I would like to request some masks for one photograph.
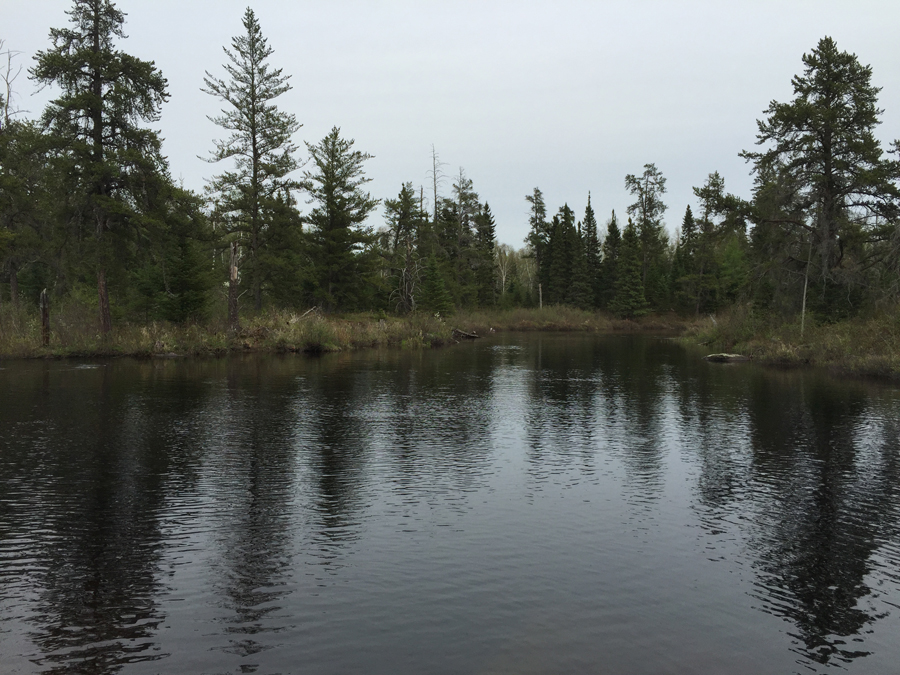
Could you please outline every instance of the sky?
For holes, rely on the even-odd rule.
[[[703,184],[710,172],[719,171],[728,191],[749,198],[753,180],[739,151],[754,148],[757,121],[772,100],[789,101],[793,95],[790,79],[803,71],[802,57],[826,35],[873,69],[873,84],[883,88],[878,102],[885,111],[877,135],[885,148],[900,135],[900,57],[896,29],[900,22],[900,1],[857,0],[599,1],[319,0],[249,2],[274,53],[269,62],[291,76],[292,89],[275,101],[303,125],[295,138],[306,160],[305,142],[316,144],[335,126],[361,150],[375,156],[365,164],[369,192],[379,199],[396,198],[404,181],[423,186],[430,201],[431,147],[438,153],[446,176],[439,193],[447,197],[461,168],[496,216],[498,241],[520,248],[528,231],[526,196],[539,186],[551,215],[566,202],[581,219],[589,195],[602,227],[613,208],[621,218],[633,200],[624,187],[625,174],[641,174],[646,163],[654,163],[667,179],[665,224],[674,233],[688,204],[697,211],[692,188]],[[208,179],[230,167],[202,161],[225,132],[206,118],[219,112],[222,103],[201,91],[205,72],[224,78],[225,47],[244,30],[241,21],[249,0],[120,0],[115,4],[127,14],[122,50],[155,63],[168,81],[170,98],[153,128],[160,130],[173,177],[200,192]],[[71,0],[0,0],[0,37],[24,70],[14,82],[15,102],[25,118],[38,116],[54,90],[39,91],[26,76],[36,51],[50,48],[49,28],[66,26]],[[383,225],[381,208],[369,218],[372,225]]]

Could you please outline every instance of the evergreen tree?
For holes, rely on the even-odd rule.
[[[460,167],[458,176],[452,186],[453,199],[446,203],[443,241],[451,273],[449,287],[457,306],[472,306],[478,302],[478,289],[475,271],[478,265],[478,253],[476,245],[475,219],[481,210],[478,194],[474,190],[473,183]]]
[[[602,304],[601,252],[596,218],[591,205],[591,196],[589,192],[583,224],[583,237],[584,241],[587,271],[592,297],[591,305],[599,308]]]
[[[420,253],[417,243],[426,218],[417,199],[411,183],[405,183],[402,187],[397,200],[385,200],[385,219],[388,226],[389,244],[388,242],[389,272],[392,278],[391,293],[391,300],[396,310],[404,313],[412,311],[416,308],[416,297],[420,279]]]
[[[528,195],[524,198],[530,203],[529,220],[529,232],[526,239],[533,253],[536,263],[540,296],[541,289],[547,286],[547,278],[549,271],[550,239],[552,232],[552,225],[547,222],[546,207],[541,190],[535,187],[532,195]]]
[[[630,217],[628,223],[623,233],[618,257],[617,274],[614,297],[610,304],[609,310],[622,318],[631,318],[645,313],[649,307],[645,298],[642,280],[641,259],[641,245],[638,231]]]
[[[894,235],[900,208],[900,163],[886,159],[874,133],[883,111],[876,106],[879,89],[871,84],[872,68],[860,64],[856,55],[840,51],[831,37],[824,37],[809,54],[803,54],[804,72],[792,79],[795,98],[789,103],[772,102],[766,112],[766,119],[758,121],[757,145],[768,146],[762,151],[741,153],[752,164],[756,179],[754,218],[758,237],[769,241],[782,266],[789,272],[785,278],[803,277],[816,287],[811,296],[825,314],[854,311],[855,299],[866,284],[865,270],[871,266],[868,254]]]
[[[284,190],[276,194],[274,200],[269,202],[266,209],[267,221],[263,243],[258,250],[255,262],[259,266],[266,293],[278,306],[297,309],[308,307],[311,299],[308,288],[311,282],[308,245],[303,228],[303,221],[297,206],[297,201],[294,191]]]
[[[586,243],[578,228],[571,227],[567,229],[570,273],[569,278],[569,284],[566,290],[565,297],[566,304],[582,309],[590,309],[593,305],[593,289],[590,277],[587,256]]]
[[[127,259],[128,241],[147,222],[141,215],[153,206],[149,202],[159,193],[159,184],[168,180],[158,135],[139,124],[158,121],[160,107],[167,98],[166,81],[152,62],[144,61],[118,50],[115,45],[116,39],[123,39],[124,14],[109,0],[74,0],[69,14],[71,27],[51,30],[52,49],[36,53],[36,64],[30,72],[33,79],[44,85],[57,85],[61,95],[48,105],[43,116],[44,123],[58,140],[59,146],[71,168],[67,193],[73,197],[71,215],[74,241],[86,242],[85,254],[96,277],[101,331],[105,335],[110,331],[112,322],[107,276],[110,267]]]
[[[478,302],[480,306],[492,306],[496,300],[496,280],[495,247],[496,228],[494,218],[487,201],[481,211],[475,218],[477,259],[476,277],[478,288]]]
[[[168,226],[164,281],[165,293],[162,302],[162,313],[164,318],[176,322],[196,321],[205,317],[214,280],[207,253],[211,237],[202,211],[199,197],[185,190],[173,187],[171,195],[166,199],[166,222]]]
[[[685,311],[692,306],[692,300],[695,296],[692,286],[694,259],[693,255],[696,244],[696,224],[689,204],[683,218],[680,236],[673,256],[670,285],[673,295],[673,306],[680,311]]]
[[[639,233],[642,282],[651,304],[658,307],[664,304],[667,295],[666,252],[668,241],[662,218],[667,207],[662,200],[662,196],[666,191],[666,180],[654,164],[645,164],[643,173],[640,177],[630,174],[625,177],[625,187],[637,200],[627,208],[627,213],[636,220],[636,226]]]
[[[62,246],[52,247],[51,243],[56,223],[60,221],[60,192],[64,191],[54,159],[50,140],[36,123],[11,120],[0,129],[0,273],[7,272],[9,281],[9,298],[13,305],[18,305],[20,293],[19,276],[23,269],[36,263],[59,263],[51,253],[55,248],[63,255]]]
[[[371,180],[363,175],[363,164],[371,155],[352,149],[354,141],[341,139],[339,127],[334,127],[328,135],[316,145],[306,144],[314,169],[305,171],[303,185],[315,206],[307,218],[311,226],[310,243],[314,277],[313,296],[329,311],[353,308],[358,305],[367,281],[371,284],[373,265],[367,247],[374,239],[371,229],[363,225],[371,212],[380,203],[361,188]]]
[[[602,246],[603,254],[601,265],[601,279],[600,283],[601,291],[601,308],[608,308],[614,297],[618,274],[618,263],[621,240],[621,233],[617,221],[614,209],[607,223],[607,232]]]
[[[693,253],[695,244],[696,230],[696,225],[690,205],[688,205],[684,215],[681,229],[680,244],[688,254]]]
[[[566,203],[558,211],[551,221],[551,233],[547,253],[545,254],[546,266],[544,298],[548,304],[562,304],[567,302],[572,278],[572,263],[575,252],[573,248],[576,238],[571,235],[575,230],[575,223],[574,214]]]
[[[224,68],[228,79],[215,77],[207,71],[203,91],[222,101],[226,105],[221,114],[209,119],[230,133],[225,140],[217,141],[209,162],[233,161],[234,168],[213,178],[209,186],[221,218],[226,226],[226,238],[230,241],[238,239],[246,251],[241,264],[249,278],[254,305],[257,310],[262,307],[262,291],[268,268],[260,260],[274,209],[283,210],[284,202],[291,202],[291,197],[283,195],[298,186],[289,175],[300,167],[295,156],[297,149],[291,138],[301,127],[294,115],[278,109],[273,101],[291,89],[282,69],[273,69],[267,61],[273,52],[262,32],[254,12],[248,6],[242,20],[245,33],[232,39],[232,49],[223,48],[227,58]],[[276,206],[280,194],[283,202]]]
[[[441,274],[436,256],[432,254],[428,259],[423,276],[421,291],[417,300],[417,308],[430,313],[439,313],[447,315],[453,311],[453,304]]]

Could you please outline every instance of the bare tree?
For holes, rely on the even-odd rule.
[[[5,58],[6,64],[1,73],[0,77],[3,81],[3,93],[0,93],[0,131],[9,125],[12,116],[22,111],[13,108],[12,100],[13,98],[13,84],[22,71],[22,66],[14,67],[13,60],[22,52],[5,49],[5,41],[0,38],[0,58]]]
[[[439,198],[438,189],[445,177],[440,168],[447,165],[439,160],[439,156],[432,143],[431,153],[432,157],[432,169],[428,171],[428,175],[432,179],[433,191],[433,223],[437,223],[438,219],[439,205]]]

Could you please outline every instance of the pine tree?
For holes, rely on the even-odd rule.
[[[776,254],[785,279],[807,278],[817,289],[811,296],[827,315],[855,310],[854,297],[866,283],[862,269],[869,266],[867,244],[876,247],[896,234],[896,224],[900,211],[900,163],[886,159],[875,133],[882,112],[877,105],[878,87],[872,86],[872,67],[862,65],[855,54],[839,51],[833,39],[825,36],[809,54],[803,54],[804,73],[793,78],[794,99],[787,103],[771,102],[764,120],[758,121],[757,145],[767,146],[762,152],[742,152],[742,156],[752,162],[756,180],[754,219],[759,230],[757,238],[769,241],[769,255]]]
[[[607,223],[607,232],[602,246],[603,254],[601,265],[601,279],[600,283],[601,291],[601,308],[609,308],[615,294],[615,289],[618,277],[618,262],[621,243],[621,234],[614,209]]]
[[[547,277],[549,272],[550,240],[552,233],[552,225],[547,222],[546,207],[541,190],[535,187],[532,195],[528,195],[524,198],[530,203],[529,222],[529,232],[526,239],[532,250],[536,263],[537,268],[539,297],[542,297],[542,289],[547,287]]]
[[[696,298],[695,253],[697,242],[697,228],[690,205],[688,205],[683,218],[680,237],[673,258],[671,273],[671,287],[673,291],[673,306],[680,311],[685,311],[694,307]]]
[[[315,206],[307,218],[311,225],[310,242],[314,279],[313,295],[329,311],[358,307],[367,279],[371,282],[373,267],[367,246],[374,240],[371,228],[364,226],[366,219],[379,202],[361,188],[371,180],[363,175],[363,163],[373,156],[353,149],[354,140],[341,139],[339,127],[334,127],[328,135],[316,145],[306,144],[314,169],[305,171],[303,185]]]
[[[487,201],[481,211],[475,218],[477,259],[476,277],[478,286],[478,302],[480,306],[492,306],[496,300],[496,280],[495,247],[496,228],[494,218]]]
[[[101,332],[105,335],[111,330],[112,322],[107,277],[108,269],[126,259],[127,241],[134,238],[134,230],[147,222],[140,215],[152,207],[151,201],[168,179],[159,136],[139,124],[159,121],[161,104],[167,100],[166,81],[152,62],[140,60],[117,49],[114,42],[124,38],[124,14],[109,0],[74,0],[69,14],[71,27],[51,30],[52,49],[36,53],[36,64],[30,71],[32,79],[44,85],[56,85],[61,91],[60,96],[50,103],[43,114],[43,122],[58,141],[60,150],[70,165],[71,182],[67,191],[74,202],[71,217],[75,227],[73,239],[90,243],[85,252],[97,280]]]
[[[424,272],[420,292],[416,302],[417,309],[431,313],[439,313],[447,315],[453,312],[453,304],[441,274],[436,256],[432,254],[428,259]]]
[[[630,217],[628,223],[623,233],[618,257],[617,276],[614,296],[609,308],[615,314],[624,318],[631,318],[647,312],[648,304],[645,298],[642,280],[641,257],[641,246],[638,231]]]
[[[481,209],[478,195],[474,190],[473,181],[465,175],[464,169],[460,168],[458,176],[452,186],[452,200],[447,200],[444,212],[444,224],[445,232],[442,238],[452,274],[449,282],[450,292],[458,306],[472,306],[478,302],[478,287],[475,271],[478,260],[475,230],[475,220]]]
[[[217,141],[209,162],[233,160],[234,168],[213,178],[209,186],[220,217],[226,225],[227,241],[239,240],[246,251],[241,264],[249,278],[255,309],[261,309],[263,286],[267,272],[260,259],[272,213],[280,194],[283,202],[292,200],[289,193],[299,185],[289,175],[300,167],[295,155],[298,148],[291,139],[301,126],[293,114],[279,110],[273,101],[291,89],[283,69],[272,69],[267,60],[273,53],[254,13],[248,6],[242,20],[245,33],[232,39],[232,49],[223,48],[227,58],[224,68],[228,79],[215,77],[207,71],[203,91],[221,100],[226,105],[221,114],[209,119],[230,133],[225,140]]]
[[[601,249],[596,218],[591,205],[591,196],[589,192],[583,224],[583,236],[585,247],[587,273],[592,294],[591,306],[600,307],[602,303],[601,253]]]
[[[667,293],[666,283],[667,275],[665,254],[668,242],[662,219],[666,206],[661,199],[666,190],[666,179],[653,163],[644,165],[644,172],[640,177],[630,174],[625,177],[625,186],[637,200],[627,208],[628,214],[633,217],[639,234],[642,282],[649,301],[656,306],[664,304]]]
[[[167,211],[166,221],[170,230],[165,255],[165,272],[164,279],[165,291],[162,302],[163,317],[174,322],[196,321],[205,317],[214,280],[208,263],[207,250],[203,240],[209,241],[208,225],[202,212],[199,196],[175,187],[166,201]]]
[[[551,221],[551,234],[548,247],[548,251],[545,257],[547,262],[546,269],[545,301],[549,304],[562,304],[567,302],[572,278],[572,264],[575,251],[573,247],[576,239],[571,235],[575,230],[575,223],[574,214],[566,203],[558,211]]]
[[[566,304],[582,309],[590,309],[593,305],[593,290],[590,277],[587,257],[586,244],[582,235],[576,227],[569,227],[567,233],[569,241],[567,248],[570,256],[569,263],[570,269],[569,284],[566,290],[565,297]]]
[[[420,253],[418,244],[427,216],[422,212],[420,203],[417,199],[411,183],[404,183],[396,200],[385,200],[385,220],[388,226],[389,241],[388,246],[389,268],[392,281],[391,300],[396,310],[405,313],[415,309],[417,287],[420,282]]]

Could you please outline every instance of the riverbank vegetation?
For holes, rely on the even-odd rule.
[[[870,377],[900,382],[900,314],[897,310],[860,316],[837,321],[784,322],[757,311],[749,304],[730,308],[714,317],[704,317],[687,326],[683,338],[686,343],[705,345],[712,351],[736,352],[748,356],[751,360],[768,365],[790,367],[810,365],[825,368],[837,374]]]
[[[9,358],[59,358],[69,356],[134,356],[138,357],[213,356],[252,351],[317,353],[383,347],[417,349],[445,346],[463,339],[453,329],[481,337],[503,331],[560,331],[646,333],[674,335],[682,333],[687,324],[675,316],[646,316],[635,319],[621,319],[610,315],[562,306],[550,307],[460,311],[449,317],[419,312],[400,316],[383,313],[324,314],[317,309],[303,313],[281,310],[264,311],[244,319],[239,330],[231,330],[226,320],[215,321],[179,323],[162,320],[138,323],[118,322],[105,337],[97,328],[95,307],[70,302],[61,306],[54,324],[54,339],[50,345],[43,346],[39,315],[24,308],[3,307],[0,312],[0,355]]]
[[[463,169],[448,181],[434,147],[428,187],[405,182],[395,197],[377,198],[366,191],[365,164],[372,159],[336,126],[319,142],[295,143],[302,126],[294,113],[278,109],[277,98],[290,89],[290,75],[269,63],[273,53],[251,8],[221,67],[197,84],[222,104],[222,114],[210,121],[222,131],[208,158],[220,171],[200,195],[176,184],[152,125],[169,97],[166,81],[154,64],[122,52],[124,14],[109,0],[73,0],[69,27],[51,30],[49,48],[36,54],[29,76],[59,94],[37,120],[23,119],[9,102],[14,70],[7,68],[5,93],[0,99],[0,353],[7,355],[99,353],[216,353],[237,349],[329,350],[383,344],[434,345],[450,340],[450,315],[461,329],[663,330],[693,322],[695,339],[777,361],[839,363],[850,371],[900,373],[895,354],[900,297],[900,142],[885,153],[876,135],[881,115],[869,68],[825,37],[805,56],[791,102],[772,102],[758,123],[758,149],[743,152],[756,182],[749,198],[730,194],[715,170],[694,190],[696,204],[686,206],[673,237],[666,226],[666,178],[653,162],[623,180],[633,201],[622,220],[614,211],[601,223],[590,194],[580,217],[566,203],[552,211],[538,187],[525,196],[528,234],[521,249],[497,242],[493,212]],[[384,207],[380,226],[372,214]]]

